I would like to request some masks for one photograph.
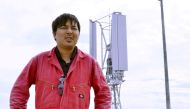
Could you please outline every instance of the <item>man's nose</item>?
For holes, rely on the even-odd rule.
[[[72,29],[71,28],[67,28],[67,33],[72,33]]]

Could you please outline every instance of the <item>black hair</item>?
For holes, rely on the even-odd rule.
[[[55,35],[55,34],[57,30],[57,28],[58,28],[66,24],[67,21],[71,21],[71,23],[76,23],[80,33],[80,24],[76,16],[72,14],[66,13],[64,13],[62,14],[55,19],[52,23],[52,31],[54,35]]]

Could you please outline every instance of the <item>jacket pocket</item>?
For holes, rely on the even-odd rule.
[[[87,109],[89,108],[90,96],[90,86],[88,84],[84,83],[79,83],[81,84],[74,84],[70,86],[69,92],[71,96],[69,96],[69,103],[71,103],[71,105],[76,106],[73,108],[78,109]]]
[[[58,105],[60,101],[60,96],[58,94],[57,85],[55,83],[51,83],[46,81],[40,80],[39,79],[36,85],[36,107],[44,109],[51,109],[49,108],[54,109],[54,108],[57,109],[58,107]]]

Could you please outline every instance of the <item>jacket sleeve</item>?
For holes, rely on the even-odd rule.
[[[31,85],[35,83],[35,79],[37,66],[37,58],[32,58],[29,62],[25,67],[19,76],[14,84],[14,85],[11,91],[10,98],[10,109],[26,109],[27,107],[27,102],[29,98],[30,94],[29,93],[29,89]]]
[[[95,109],[111,109],[111,94],[110,89],[104,76],[101,69],[98,64],[97,62],[94,62],[93,66],[92,70],[93,68],[93,72],[92,79],[93,77],[92,81],[92,85],[94,90],[95,97],[94,99],[95,105]]]

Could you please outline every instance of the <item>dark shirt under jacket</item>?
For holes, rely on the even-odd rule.
[[[70,63],[66,63],[62,58],[60,53],[57,47],[55,49],[56,58],[57,57],[63,71],[64,75],[65,78],[67,74],[70,66],[73,60],[77,53],[77,47],[75,47],[71,55],[70,60],[71,60]]]

